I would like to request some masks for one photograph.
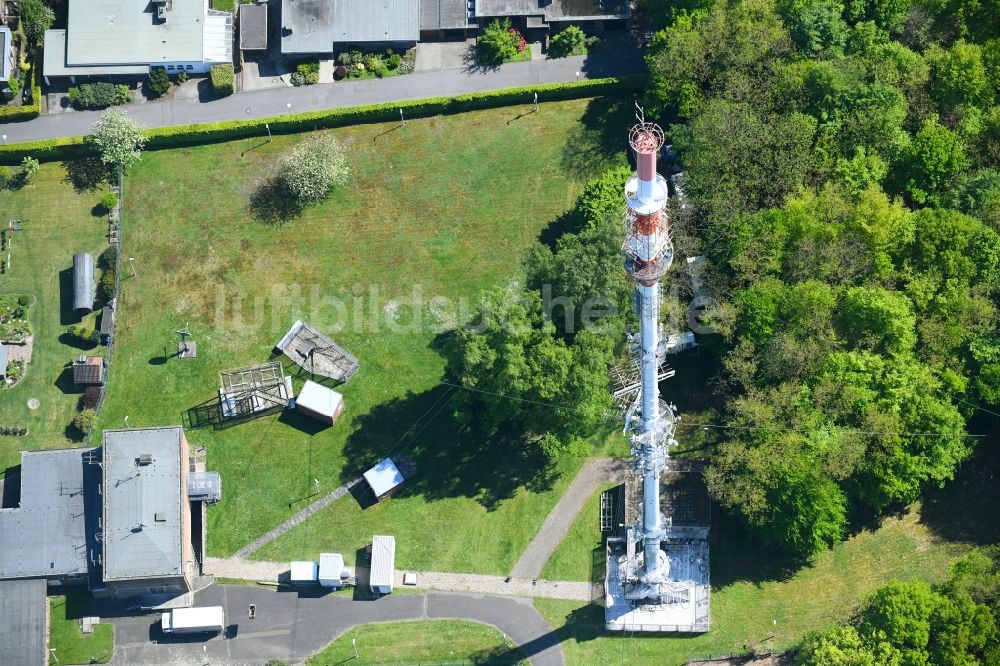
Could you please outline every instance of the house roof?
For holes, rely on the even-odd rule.
[[[85,463],[94,448],[23,452],[21,459],[20,484],[20,505],[13,509],[0,509],[0,579],[59,576],[88,573],[87,520],[92,520],[91,529],[96,526],[98,466]],[[8,475],[8,484],[14,480]]]
[[[539,2],[539,0],[475,0],[475,12],[477,17],[493,17],[543,15],[546,21],[557,21],[628,18],[629,13],[628,2],[624,0],[551,0],[547,2]]]
[[[183,575],[184,504],[187,489],[183,486],[182,466],[189,462],[182,459],[182,428],[170,427],[123,430],[104,430],[103,435],[104,481],[103,558],[105,580],[175,576]],[[151,462],[143,464],[144,454],[149,454]]]
[[[376,497],[380,497],[402,483],[404,478],[392,460],[393,459],[387,457],[382,460],[376,465],[364,473],[364,477],[366,481],[375,493]]]
[[[73,378],[75,384],[99,384],[103,383],[103,358],[99,356],[87,357],[85,363],[74,362],[73,367]]]
[[[73,255],[73,310],[92,310],[96,292],[96,285],[94,277],[94,261],[91,254],[83,252]]]
[[[2,38],[2,51],[3,55],[2,60],[2,69],[0,69],[0,81],[9,81],[13,65],[11,44],[12,40],[10,28],[6,26],[0,26],[0,38]]]
[[[307,379],[296,400],[296,405],[325,416],[333,418],[338,407],[343,401],[342,395],[335,391],[313,381]]]
[[[100,327],[100,333],[103,335],[110,335],[113,333],[114,321],[114,313],[113,309],[109,304],[103,307],[101,314]]]
[[[0,664],[17,664],[23,666],[46,666],[49,660],[46,650],[47,607],[46,583],[43,579],[0,581]]]
[[[240,50],[262,50],[267,48],[267,22],[268,4],[239,4],[240,37]]]
[[[6,376],[8,365],[8,349],[7,345],[0,344],[0,376]]]
[[[420,20],[419,0],[282,0],[282,26],[281,49],[282,53],[332,53],[335,43],[391,42],[414,42],[419,38]]]
[[[442,29],[461,29],[469,26],[469,13],[466,0],[420,0],[420,30],[425,31],[432,31]]]
[[[70,65],[152,64],[174,62],[203,62],[203,38],[207,8],[206,0],[169,0],[165,21],[157,19],[157,3],[123,0],[70,0],[68,10],[66,63]]]
[[[124,75],[143,75],[149,72],[149,64],[133,65],[119,65],[69,66],[66,61],[66,53],[67,37],[65,29],[53,29],[45,31],[43,55],[43,70],[44,76],[78,76],[115,74]]]

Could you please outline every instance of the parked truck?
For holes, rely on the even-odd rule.
[[[170,634],[203,633],[218,633],[224,629],[224,609],[220,606],[213,607],[185,608],[175,609],[162,613],[161,624],[163,632]]]

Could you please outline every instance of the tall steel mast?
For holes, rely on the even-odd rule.
[[[672,264],[673,250],[667,213],[668,186],[664,178],[656,172],[657,155],[664,142],[663,132],[657,125],[645,122],[640,108],[638,122],[629,132],[629,142],[636,155],[637,173],[626,183],[626,236],[622,249],[625,259],[625,270],[636,285],[635,308],[640,321],[640,335],[633,349],[639,367],[641,383],[637,405],[630,409],[626,418],[626,429],[629,433],[635,472],[643,478],[643,510],[642,523],[633,527],[633,534],[643,541],[641,561],[637,557],[635,576],[627,586],[626,599],[658,601],[667,594],[669,561],[660,546],[666,535],[660,511],[660,476],[666,469],[669,443],[673,442],[675,419],[673,408],[659,398],[658,383],[663,356],[660,346],[659,316],[661,296],[658,280],[666,274]]]

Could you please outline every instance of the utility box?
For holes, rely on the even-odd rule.
[[[344,583],[350,576],[350,571],[344,565],[344,561],[342,555],[338,553],[321,553],[319,563],[319,570],[318,577],[320,586],[336,589],[340,589]]]

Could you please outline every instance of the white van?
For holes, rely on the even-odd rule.
[[[175,609],[162,613],[161,622],[163,633],[174,634],[197,633],[220,633],[224,628],[224,609],[220,606],[213,607],[189,608]]]

